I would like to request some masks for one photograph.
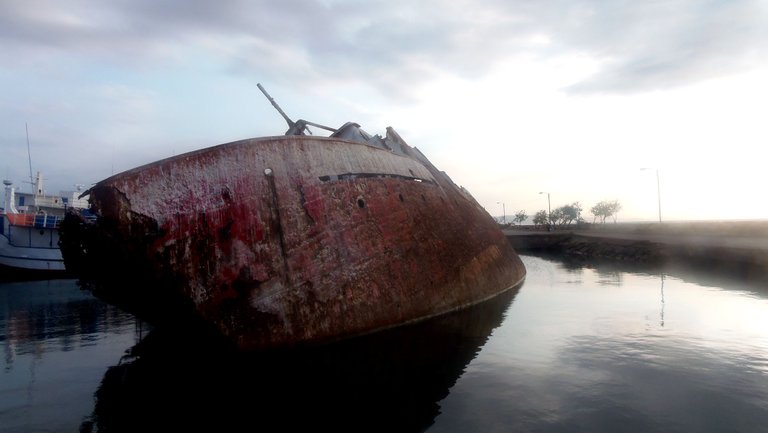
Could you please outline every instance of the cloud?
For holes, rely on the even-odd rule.
[[[575,93],[605,92],[610,93],[633,92],[671,88],[732,74],[742,73],[758,66],[765,53],[766,33],[764,23],[768,17],[765,7],[754,1],[717,2],[711,1],[674,0],[662,2],[595,2],[572,23],[559,33],[569,41],[565,49],[583,49],[602,62],[600,70],[590,78],[571,86],[568,90]]]
[[[53,1],[4,2],[0,25],[0,44],[16,52],[35,57],[36,50],[79,56],[94,56],[102,61],[141,67],[174,60],[178,52],[197,46],[228,57],[229,72],[268,78],[300,86],[353,81],[363,82],[394,98],[406,97],[413,88],[445,73],[467,78],[481,77],[504,59],[516,56],[552,57],[576,52],[596,58],[602,67],[592,76],[565,89],[572,93],[629,92],[673,87],[749,69],[764,58],[766,9],[759,1],[717,1],[677,0],[654,2],[590,0],[568,1],[408,1],[255,1],[117,1],[105,3],[83,0],[64,3]]]

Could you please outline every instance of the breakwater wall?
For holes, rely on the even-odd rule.
[[[680,264],[701,266],[730,273],[753,276],[768,277],[768,239],[752,236],[743,237],[706,235],[679,235],[638,233],[557,231],[553,232],[540,232],[526,231],[516,232],[506,231],[507,238],[518,252],[542,252],[559,255],[574,260],[607,260],[643,264]]]

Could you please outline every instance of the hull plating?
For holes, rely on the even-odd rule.
[[[406,148],[404,156],[359,143],[321,137],[287,136],[241,141],[190,153],[131,170],[100,182],[90,192],[91,208],[99,217],[97,225],[71,219],[61,226],[62,248],[67,265],[100,296],[152,321],[173,321],[190,314],[212,324],[244,350],[325,341],[371,332],[459,309],[491,297],[519,284],[526,274],[523,265],[491,217],[467,193],[429,163],[416,149]]]

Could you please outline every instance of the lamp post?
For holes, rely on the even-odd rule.
[[[506,215],[505,206],[504,202],[497,202],[497,204],[502,204],[503,210],[503,223],[506,224]]]
[[[661,208],[660,189],[659,172],[658,168],[641,168],[641,170],[651,170],[651,169],[655,170],[656,174],[657,186],[657,190],[658,210],[658,215],[659,223],[662,223]]]
[[[539,192],[539,194],[547,194],[548,202],[548,221],[550,225],[551,223],[551,208],[550,193],[548,192]]]

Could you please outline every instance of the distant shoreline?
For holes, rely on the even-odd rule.
[[[574,259],[591,260],[609,260],[636,263],[659,264],[683,264],[701,266],[753,277],[768,277],[768,220],[751,220],[747,221],[709,221],[654,223],[614,223],[582,225],[569,228],[558,228],[552,231],[531,226],[514,227],[503,231],[517,252],[546,252]]]
[[[621,222],[615,223],[608,221],[604,224],[587,222],[579,224],[574,223],[569,226],[557,227],[555,231],[583,231],[637,233],[671,233],[726,234],[763,235],[768,237],[768,219],[747,219],[743,220],[704,220],[655,222],[651,221],[635,222]],[[521,225],[510,225],[503,227],[504,232],[533,231],[546,231],[546,228],[529,224]]]

